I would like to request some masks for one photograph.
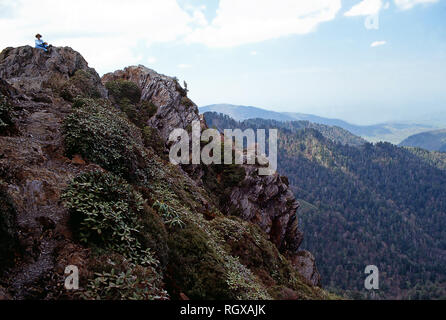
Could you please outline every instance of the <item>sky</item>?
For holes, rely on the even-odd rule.
[[[12,46],[33,45],[35,33],[41,33],[45,41],[57,46],[69,46],[81,53],[89,63],[100,75],[132,65],[142,64],[164,74],[177,77],[188,84],[190,98],[199,106],[220,103],[256,106],[275,111],[308,113],[328,117],[335,117],[359,124],[369,124],[387,121],[415,121],[421,118],[443,113],[446,108],[446,0],[145,0],[69,0],[0,0],[0,28],[3,32],[0,42],[0,50]]]

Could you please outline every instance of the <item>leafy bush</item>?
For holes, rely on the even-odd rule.
[[[302,292],[300,289],[304,285],[297,273],[286,258],[281,255],[276,247],[272,242],[268,240],[268,235],[263,232],[257,225],[250,224],[236,217],[219,217],[210,222],[212,226],[220,235],[224,240],[231,254],[239,258],[241,263],[248,268],[261,279],[266,286],[270,287],[278,285]]]
[[[99,255],[93,259],[90,267],[95,271],[94,275],[89,281],[85,290],[81,293],[81,297],[85,299],[104,300],[163,300],[168,299],[167,292],[163,289],[162,276],[156,269],[156,261],[152,259],[151,265],[137,265],[129,261],[122,256],[114,254],[115,255]]]
[[[175,209],[171,207],[167,204],[157,201],[156,201],[153,206],[162,216],[165,224],[169,226],[170,227],[180,227],[180,228],[184,227],[184,223],[181,219],[179,214]]]
[[[179,286],[190,299],[209,300],[224,299],[229,300],[235,298],[226,281],[226,271],[224,267],[224,260],[208,243],[208,238],[205,233],[195,226],[189,224],[182,229],[177,229],[175,233],[171,235],[168,243],[169,247],[169,265],[170,285],[173,289]]]
[[[138,221],[137,216],[143,214],[144,199],[137,193],[124,181],[110,174],[97,171],[83,174],[75,178],[63,195],[67,208],[71,211],[73,225],[78,231],[80,241],[86,244],[92,243],[120,253],[132,256],[136,256],[142,247],[137,240],[138,226]]]
[[[97,246],[113,252],[119,253],[138,263],[143,263],[151,256],[147,244],[154,243],[151,234],[140,232],[148,225],[147,221],[152,218],[151,213],[146,211],[142,196],[123,180],[109,173],[99,171],[84,173],[74,179],[62,196],[65,202],[66,207],[70,210],[72,226],[81,243]],[[158,233],[164,230],[151,230]],[[157,240],[162,240],[159,236]]]
[[[155,115],[158,109],[153,103],[146,101],[140,102],[141,96],[141,89],[133,82],[121,79],[118,80],[107,82],[106,87],[109,91],[109,96],[121,109],[135,125],[141,128],[147,125],[147,121],[153,116]]]
[[[139,167],[144,166],[146,154],[144,150],[140,131],[123,116],[104,101],[88,99],[77,99],[73,105],[73,112],[65,118],[63,128],[65,136],[65,144],[67,157],[71,157],[76,154],[80,154],[83,158],[95,163],[112,172],[129,179]]]
[[[160,156],[162,156],[164,152],[165,148],[165,144],[160,135],[158,130],[155,128],[149,126],[145,126],[143,130],[143,135],[144,145],[149,148],[151,148]]]
[[[76,97],[95,98],[100,98],[101,94],[98,88],[97,80],[94,75],[87,71],[83,70],[77,70],[73,76],[60,88],[60,95],[63,99],[68,101],[73,102]]]
[[[109,95],[119,104],[124,100],[122,99],[127,99],[130,103],[135,104],[139,102],[141,97],[141,90],[138,85],[133,82],[121,79],[117,79],[119,80],[111,81],[106,83],[106,87],[109,91]]]

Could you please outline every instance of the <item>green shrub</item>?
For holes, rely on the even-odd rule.
[[[153,204],[153,208],[157,210],[161,215],[163,219],[165,224],[172,228],[177,227],[181,228],[184,227],[184,223],[181,219],[179,213],[173,208],[167,204],[157,201]]]
[[[279,252],[277,248],[272,242],[268,240],[268,235],[256,225],[248,223],[236,217],[218,217],[210,222],[215,231],[223,238],[230,254],[239,258],[240,263],[245,266],[261,279],[264,285],[268,288],[268,292],[275,298],[279,298],[284,290],[290,293],[295,292],[300,298],[307,299],[314,299],[321,298],[316,291],[308,286],[286,258]]]
[[[80,295],[83,299],[106,300],[164,300],[168,299],[167,293],[163,288],[162,276],[156,269],[156,262],[153,258],[152,265],[138,265],[131,262],[121,255],[113,254],[99,254],[90,259],[90,267],[94,273],[88,282],[85,289]]]
[[[215,204],[226,214],[240,216],[241,210],[231,205],[230,196],[235,187],[239,186],[246,176],[246,170],[242,165],[232,164],[228,165],[222,164],[220,165],[212,165],[204,167],[204,175],[203,182],[209,192],[215,196],[216,202]]]
[[[118,80],[107,82],[106,87],[109,91],[109,95],[112,101],[114,101],[128,117],[130,121],[140,128],[144,128],[147,124],[147,122],[151,117],[155,115],[158,109],[153,103],[146,101],[140,102],[141,96],[141,89],[133,82],[121,79]]]
[[[224,299],[229,300],[235,298],[226,280],[226,271],[224,267],[224,261],[220,255],[208,244],[209,240],[204,232],[195,226],[189,224],[182,229],[176,229],[175,233],[170,236],[168,244],[170,249],[169,254],[169,279],[172,290],[175,288],[180,287],[189,298],[201,300],[220,300]]]
[[[141,97],[141,90],[138,85],[133,82],[121,79],[119,79],[114,81],[110,81],[106,83],[106,87],[109,91],[109,95],[119,104],[124,99],[128,99],[129,103],[135,104],[139,102]]]
[[[83,70],[77,70],[73,76],[60,88],[60,95],[64,100],[68,101],[73,102],[76,97],[95,98],[100,98],[101,94],[98,89],[98,85],[97,80],[94,75],[87,71]]]
[[[65,118],[63,128],[66,154],[69,158],[76,154],[80,154],[83,158],[95,163],[112,172],[125,178],[131,178],[140,167],[144,167],[145,163],[146,154],[143,147],[143,141],[141,135],[140,130],[132,124],[123,116],[104,101],[88,99],[81,99],[74,102],[72,113]]]
[[[145,204],[145,214],[140,217],[140,241],[143,247],[152,249],[160,263],[160,267],[163,271],[168,263],[168,254],[169,250],[167,245],[168,235],[163,219],[151,208]]]
[[[163,233],[163,226],[153,222],[154,218],[153,213],[147,211],[142,196],[123,180],[109,173],[104,173],[100,171],[95,171],[82,174],[74,179],[64,193],[62,197],[71,215],[71,224],[80,242],[89,245],[93,245],[110,251],[119,253],[138,263],[142,263],[151,256],[149,245],[155,243],[151,234],[155,234],[155,240],[166,242],[157,233]],[[153,227],[160,227],[155,231]],[[166,248],[165,244],[162,249]]]
[[[152,148],[155,152],[157,154],[162,157],[164,153],[165,148],[165,144],[159,133],[159,131],[155,128],[149,126],[145,126],[142,132],[143,134],[144,145],[149,148]]]
[[[158,111],[158,107],[154,104],[151,102],[144,101],[141,105],[142,109],[147,116],[149,118],[153,117],[157,112]]]

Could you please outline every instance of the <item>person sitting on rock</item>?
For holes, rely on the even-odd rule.
[[[36,36],[37,39],[35,41],[35,48],[43,49],[46,52],[48,52],[48,49],[52,46],[48,45],[48,43],[41,40],[42,35],[38,34]]]

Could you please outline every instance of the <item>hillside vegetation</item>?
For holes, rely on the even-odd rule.
[[[266,120],[257,119],[240,122],[230,122],[234,126],[245,128],[279,128],[278,151],[278,170],[289,178],[290,186],[301,204],[298,215],[305,235],[302,246],[314,253],[322,276],[323,285],[339,293],[355,298],[371,297],[364,287],[364,268],[371,264],[378,266],[380,273],[380,289],[375,297],[386,298],[406,298],[421,299],[445,297],[446,272],[444,267],[446,260],[446,182],[445,159],[441,155],[422,150],[401,148],[388,143],[366,144],[359,146],[346,145],[313,128],[289,129],[279,123]],[[212,114],[213,124],[230,123],[227,117]]]

